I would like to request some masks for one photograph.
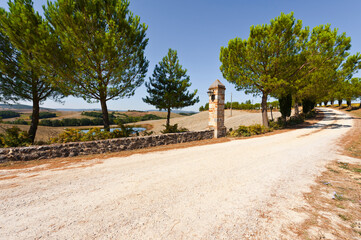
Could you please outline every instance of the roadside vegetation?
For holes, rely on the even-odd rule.
[[[300,124],[304,123],[306,119],[311,119],[315,118],[317,113],[315,109],[313,109],[313,110],[306,114],[301,114],[297,116],[293,116],[287,119],[285,119],[281,117],[276,120],[278,121],[272,121],[274,120],[269,121],[269,125],[270,126],[266,127],[260,124],[256,124],[248,126],[241,125],[236,129],[229,128],[228,135],[232,137],[249,137],[255,135],[259,135],[275,131],[276,130],[291,128]]]
[[[229,102],[225,103],[225,109],[244,110],[260,110],[261,108],[261,104],[259,103],[252,104],[251,101],[252,100],[247,100],[247,101],[243,103],[244,102],[238,103],[240,102]],[[267,102],[267,105],[268,109],[272,109],[271,108],[276,110],[280,108],[279,102],[277,100],[272,102]],[[204,104],[206,105],[200,107],[199,110],[200,111],[208,111],[209,109],[209,103]]]
[[[312,186],[310,192],[304,194],[307,205],[295,211],[306,214],[307,218],[303,223],[294,225],[288,230],[293,232],[303,239],[361,239],[361,214],[360,210],[361,198],[361,164],[352,164],[337,161],[327,165],[327,170],[323,172],[321,176],[317,178],[316,184]]]
[[[112,131],[105,131],[100,128],[92,128],[88,130],[90,131],[84,132],[79,129],[67,129],[62,133],[58,136],[52,139],[51,138],[51,143],[64,143],[71,142],[90,141],[110,139],[115,138],[119,138],[128,137],[132,135],[133,134],[137,134],[133,129],[132,127],[122,125],[118,125],[119,129],[115,129]]]
[[[297,20],[292,13],[288,14],[281,13],[281,15],[271,20],[269,24],[251,26],[248,39],[235,38],[230,40],[227,46],[220,48],[220,60],[222,64],[220,69],[225,79],[235,85],[236,89],[261,97],[262,122],[265,127],[269,127],[267,111],[267,98],[273,97],[279,100],[281,113],[283,118],[290,117],[290,108],[294,107],[296,117],[299,113],[298,106],[302,105],[305,115],[315,107],[316,103],[338,99],[346,99],[350,104],[352,98],[357,98],[361,96],[360,79],[352,77],[361,67],[361,54],[350,55],[351,43],[351,38],[346,36],[346,33],[339,33],[337,28],[332,29],[330,24],[316,26],[312,29],[303,25],[301,20]]]

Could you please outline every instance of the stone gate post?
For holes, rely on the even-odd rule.
[[[209,87],[209,91],[207,92],[209,96],[209,127],[210,129],[214,129],[214,138],[226,137],[226,128],[224,125],[224,115],[225,93],[225,87],[218,79]]]

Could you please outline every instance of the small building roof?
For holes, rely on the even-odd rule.
[[[221,88],[225,88],[225,84],[224,86],[218,79],[216,80],[215,80],[211,86],[210,85],[209,89]]]

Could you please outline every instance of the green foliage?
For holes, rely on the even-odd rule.
[[[102,119],[95,119],[83,118],[79,119],[73,118],[66,118],[64,119],[59,119],[51,120],[47,119],[43,120],[40,121],[39,125],[44,126],[58,127],[63,126],[67,127],[70,126],[87,126],[98,125],[102,125],[103,123]]]
[[[273,129],[263,126],[259,124],[254,124],[256,125],[245,126],[241,125],[235,130],[230,131],[229,134],[230,136],[235,137],[248,137],[250,136],[262,134],[273,131]]]
[[[270,24],[251,26],[249,38],[245,40],[238,38],[230,40],[227,47],[221,47],[220,60],[222,63],[220,69],[225,79],[230,82],[236,85],[237,90],[243,90],[247,93],[258,95],[262,95],[262,113],[263,125],[268,125],[267,108],[267,98],[269,94],[274,94],[287,86],[287,75],[291,75],[289,71],[294,64],[296,54],[298,53],[308,35],[308,29],[303,30],[301,21],[294,18],[292,13],[287,15],[282,13],[281,15],[270,22]]]
[[[304,99],[314,102],[321,100],[333,92],[335,84],[346,78],[350,78],[355,71],[360,68],[360,61],[361,57],[358,53],[354,56],[347,59],[351,45],[351,40],[345,33],[339,34],[337,29],[331,29],[330,24],[317,26],[310,31],[308,27],[303,28],[300,20],[296,21],[292,13],[287,15],[283,14],[267,24],[251,26],[249,38],[245,40],[238,38],[229,41],[228,47],[221,47],[220,59],[222,63],[221,70],[225,78],[230,82],[235,84],[237,89],[257,95],[262,95],[262,110],[263,124],[267,123],[267,114],[265,114],[267,96],[272,96],[278,98],[291,94],[295,103],[299,102]],[[288,110],[283,114],[288,116]]]
[[[82,112],[81,115],[93,117],[98,118],[102,118],[103,116],[104,115],[100,112],[96,112],[92,111],[93,112]]]
[[[175,125],[162,125],[166,128],[160,132],[164,134],[169,133],[174,133],[185,132],[190,131],[186,128],[180,127],[179,129],[178,124],[173,124]]]
[[[52,54],[52,51],[45,47],[52,41],[52,37],[49,32],[47,25],[38,12],[33,9],[33,2],[30,0],[11,0],[8,2],[9,8],[9,13],[1,8],[0,13],[0,73],[0,94],[3,101],[15,101],[24,100],[33,102],[33,117],[31,126],[29,130],[30,138],[34,141],[37,129],[40,103],[50,98],[58,100],[60,96],[58,87],[51,85],[50,81],[56,75],[52,72],[47,71],[47,63],[40,63],[40,55],[47,54]]]
[[[91,128],[87,133],[83,133],[81,129],[67,129],[57,137],[52,139],[51,140],[52,143],[65,143],[70,142],[91,141],[109,139],[116,138],[129,137],[133,132],[133,128],[128,126],[120,125],[121,130],[116,129],[112,132],[108,131],[104,131],[100,128]]]
[[[144,53],[148,40],[146,36],[147,25],[140,23],[140,18],[129,11],[129,1],[117,0],[109,0],[105,1],[93,0],[86,1],[82,0],[59,0],[54,2],[49,1],[44,14],[49,22],[52,31],[59,41],[55,54],[47,56],[45,59],[58,75],[58,82],[67,87],[72,94],[90,101],[100,102],[103,114],[104,128],[109,129],[108,112],[106,102],[134,95],[135,90],[143,83],[149,63],[146,59]]]
[[[146,131],[142,131],[142,135],[145,136],[149,136],[154,134],[154,131],[150,131],[144,130]]]
[[[261,108],[261,104],[259,103],[252,104],[250,100],[247,100],[247,101],[243,103],[244,102],[238,103],[240,102],[232,102],[232,109],[241,110],[258,110]],[[279,103],[278,101],[274,101],[272,102],[267,102],[267,106],[270,108],[271,104],[274,109],[278,109],[279,107]],[[206,103],[205,106],[201,106],[199,109],[199,111],[208,111],[209,109],[209,103]],[[228,102],[224,104],[225,108],[226,109],[231,109],[231,102]]]
[[[5,129],[5,133],[4,134],[0,134],[0,146],[1,148],[8,147],[14,147],[29,146],[32,142],[29,136],[26,131],[21,131],[20,128],[13,126],[15,127]]]
[[[20,117],[20,114],[16,112],[12,111],[0,111],[0,116],[2,119],[11,118]]]
[[[56,117],[56,113],[48,112],[40,112],[39,115],[39,119],[53,118]],[[28,118],[32,119],[32,115]]]
[[[191,85],[190,78],[187,74],[187,70],[182,68],[177,55],[177,51],[169,49],[168,53],[155,67],[153,74],[145,84],[147,88],[148,96],[142,99],[146,103],[153,105],[160,110],[168,110],[167,121],[166,125],[169,125],[170,113],[173,108],[177,109],[193,105],[199,101],[199,97],[196,97],[197,89],[192,94],[187,90]]]
[[[303,112],[304,114],[308,114],[311,110],[313,110],[316,104],[316,102],[314,100],[310,99],[304,99],[302,100]]]
[[[25,125],[29,125],[29,122],[24,120],[25,119],[17,119],[13,121],[6,121],[3,123],[8,124],[12,124]]]
[[[208,111],[209,109],[209,103],[206,103],[204,107],[202,105],[199,109],[200,113],[202,111]]]
[[[180,114],[178,115],[186,116],[190,116],[196,114],[193,112],[181,112],[177,114]]]
[[[280,110],[281,113],[283,118],[285,119],[291,115],[292,103],[292,95],[290,94],[285,95],[287,96],[283,96],[279,98],[279,102]]]
[[[129,116],[125,114],[119,114],[122,116],[118,118],[114,121],[118,124],[134,123],[135,122],[143,121],[154,120],[163,119],[165,118],[152,114],[148,114],[141,116]]]

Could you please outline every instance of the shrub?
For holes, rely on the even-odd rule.
[[[174,133],[185,132],[190,131],[186,128],[181,127],[179,128],[178,129],[178,124],[173,124],[175,125],[168,125],[170,126],[162,125],[165,126],[165,129],[160,132],[164,134],[169,133]]]
[[[150,131],[144,130],[146,131],[142,131],[142,135],[145,136],[149,136],[155,133],[153,132],[155,131]]]
[[[5,129],[5,133],[4,134],[0,134],[0,147],[13,147],[28,146],[31,144],[31,140],[29,137],[28,133],[15,126],[10,128]]]
[[[269,122],[269,128],[272,130],[278,130],[282,128],[283,128],[284,125],[282,125],[279,123],[272,120]]]
[[[122,129],[120,130],[116,129],[112,132],[104,131],[103,132],[101,128],[92,128],[86,133],[85,133],[80,129],[67,129],[56,137],[52,139],[51,140],[52,143],[65,143],[70,142],[91,141],[108,139],[117,138],[128,137],[133,133],[133,129],[132,127],[121,125],[123,126],[118,126]]]
[[[246,126],[242,126],[244,125],[239,126],[236,130],[231,130],[230,128],[229,134],[230,136],[237,137],[243,136],[244,137],[250,137],[248,136],[263,134],[269,132],[273,130],[272,128],[267,128],[259,124],[254,124],[256,125]]]
[[[0,111],[0,117],[3,119],[9,118],[20,117],[20,114],[16,112],[12,111]]]

